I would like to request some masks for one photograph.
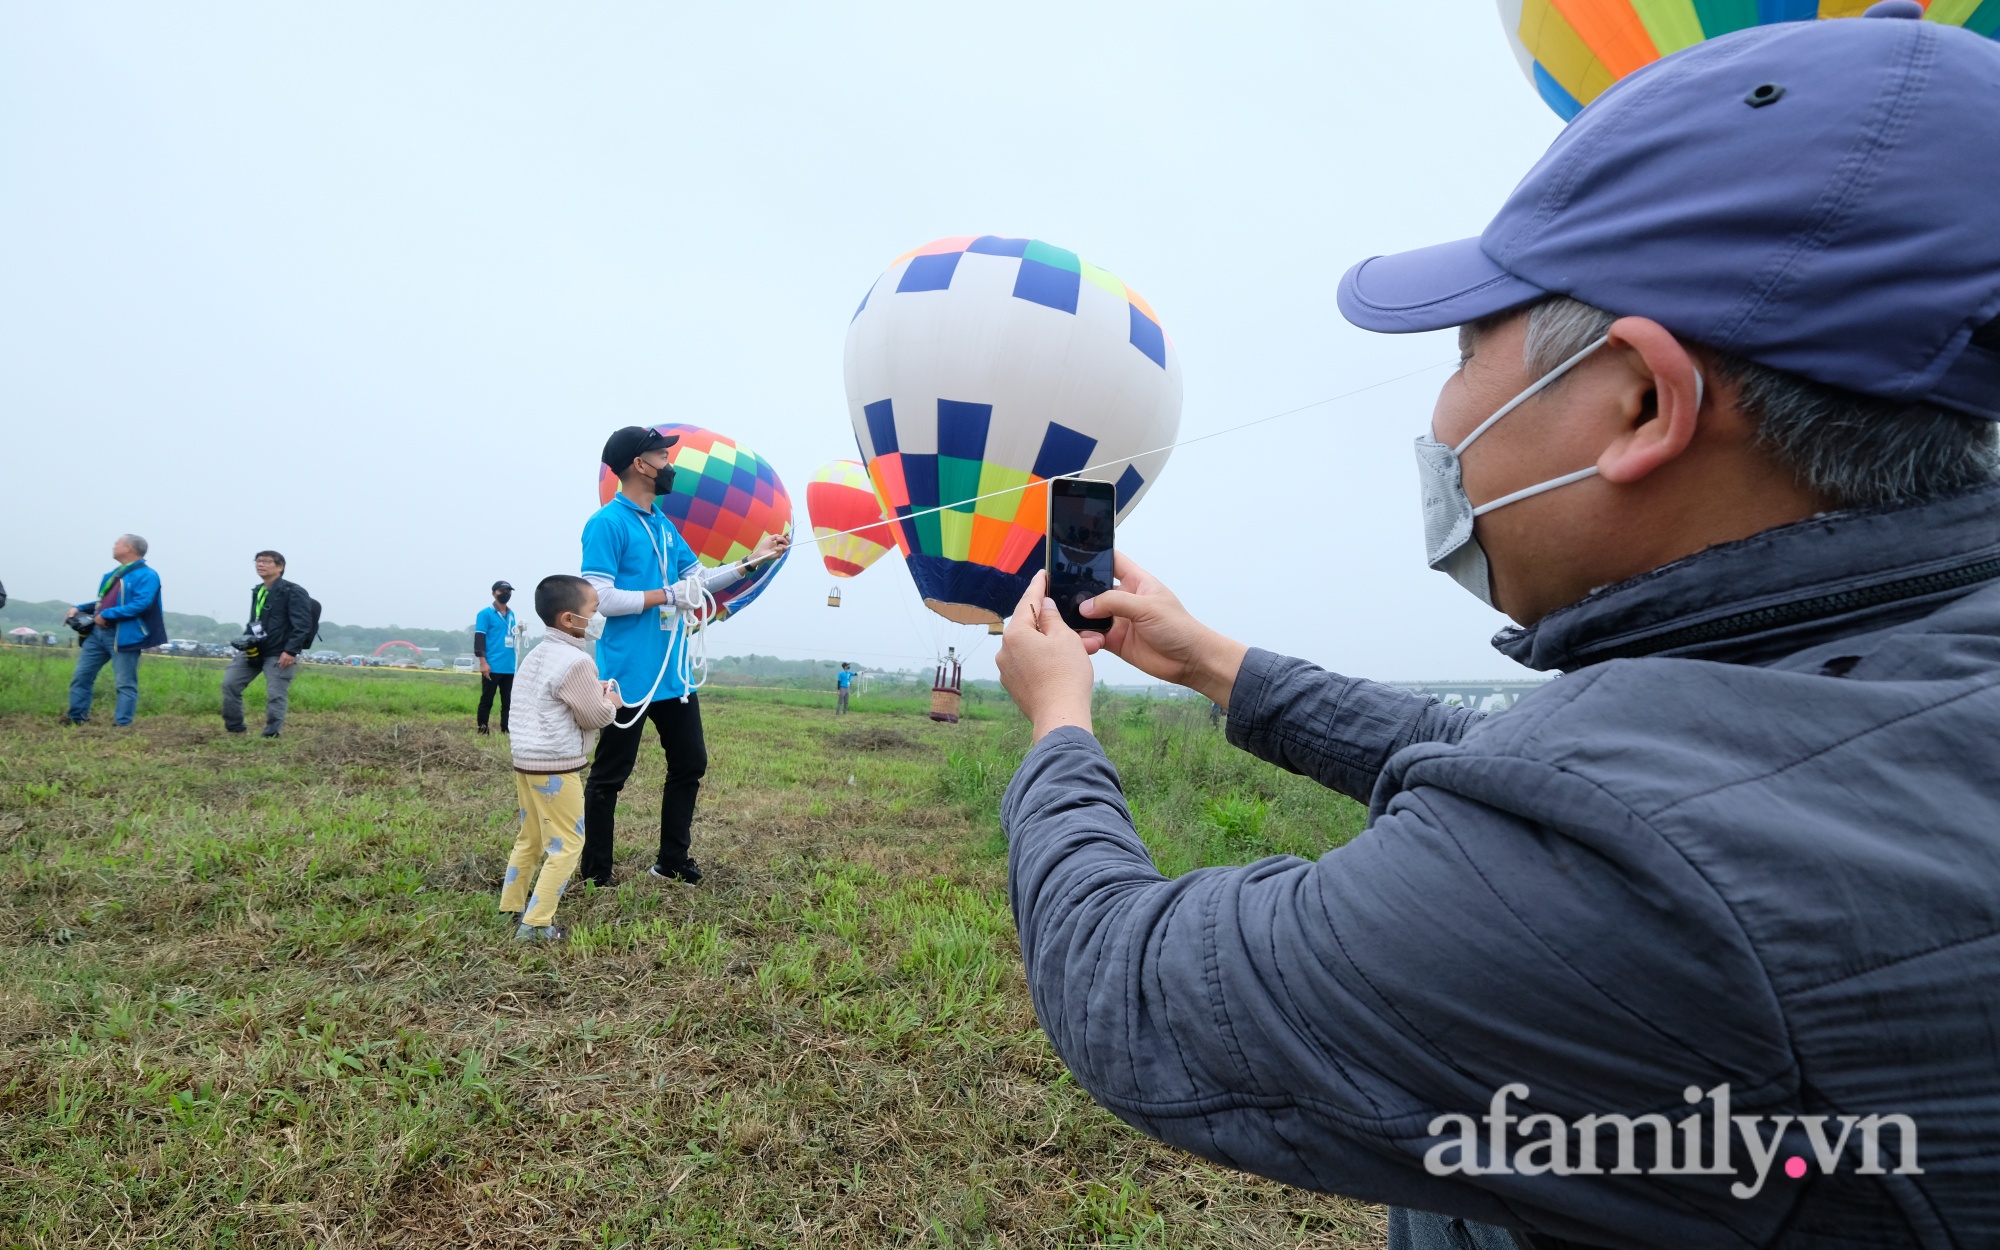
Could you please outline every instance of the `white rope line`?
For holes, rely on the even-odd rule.
[[[1440,368],[1457,366],[1458,360],[1454,359],[1429,364],[1403,374],[1377,381],[1346,392],[1239,424],[1131,455],[1097,463],[1035,483],[1004,488],[914,512],[885,517],[882,521],[804,540],[816,544],[946,511],[954,511],[981,500],[1017,493],[1055,481],[1077,479],[1094,470],[1132,462],[1146,457],[1237,432],[1278,419],[1351,398]],[[718,570],[744,568],[749,562],[748,557],[735,563],[717,566]]]

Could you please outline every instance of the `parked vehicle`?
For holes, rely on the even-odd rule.
[[[441,671],[445,670],[447,666],[442,659],[436,658],[427,658],[423,662],[421,667],[426,670]]]
[[[163,654],[191,656],[200,655],[201,644],[197,640],[189,639],[171,638],[157,650]]]
[[[462,655],[455,659],[452,666],[455,671],[465,673],[477,672],[477,657]]]

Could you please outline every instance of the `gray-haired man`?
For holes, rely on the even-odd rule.
[[[2000,45],[1932,21],[1791,22],[1718,38],[1639,71],[1582,111],[1479,238],[1361,263],[1342,282],[1342,312],[1374,331],[1460,330],[1462,359],[1418,444],[1428,563],[1519,622],[1495,641],[1506,655],[1562,675],[1503,714],[1483,717],[1236,643],[1203,626],[1130,560],[1084,613],[1117,618],[1108,636],[1072,634],[1035,584],[1008,629],[999,665],[1037,737],[1004,801],[1013,901],[1039,1019],[1080,1083],[1131,1124],[1215,1160],[1297,1184],[1393,1204],[1391,1247],[1967,1246],[2000,1244],[2000,768],[1992,745],[2000,718],[2000,232],[1993,229],[1993,171],[2000,170]],[[1154,870],[1090,726],[1090,651],[1100,647],[1226,705],[1233,744],[1370,804],[1368,829],[1315,863],[1282,857],[1165,880]]]
[[[114,541],[111,554],[118,565],[101,579],[95,599],[74,605],[65,616],[72,624],[88,613],[92,623],[84,629],[63,722],[78,725],[88,720],[93,700],[95,680],[106,662],[113,666],[116,693],[114,724],[129,727],[136,715],[139,691],[138,674],[142,650],[166,642],[159,577],[146,563],[147,541],[136,534],[124,534]]]

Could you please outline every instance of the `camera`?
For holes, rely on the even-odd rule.
[[[261,621],[253,621],[247,630],[229,643],[232,648],[245,652],[260,645],[265,636],[265,630]]]
[[[79,636],[88,635],[96,625],[95,611],[83,610],[68,618],[66,622]]]

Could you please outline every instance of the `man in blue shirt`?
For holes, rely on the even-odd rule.
[[[138,672],[141,650],[166,642],[158,576],[145,562],[148,542],[138,535],[128,534],[117,538],[111,552],[119,566],[101,579],[96,599],[71,607],[66,620],[90,611],[97,624],[82,637],[70,692],[70,704],[62,719],[71,725],[88,721],[97,675],[107,662],[112,664],[116,681],[115,725],[128,727],[135,719],[138,696]]]
[[[482,677],[481,691],[476,713],[477,733],[488,735],[490,714],[496,692],[500,703],[500,730],[503,735],[509,732],[508,718],[512,684],[516,669],[516,655],[514,641],[517,619],[508,606],[514,588],[506,580],[499,580],[492,585],[493,604],[477,613],[474,628],[474,651]]]
[[[633,768],[646,720],[654,724],[668,763],[661,805],[659,853],[648,875],[697,883],[703,875],[690,854],[692,813],[707,760],[699,708],[686,663],[687,634],[704,595],[736,583],[747,569],[782,554],[789,542],[783,535],[760,540],[742,570],[705,570],[657,501],[671,490],[673,472],[669,450],[678,439],[645,427],[631,426],[615,431],[603,448],[602,462],[620,477],[620,491],[586,523],[582,537],[582,574],[597,591],[604,622],[596,650],[600,677],[615,680],[625,704],[601,735],[585,788],[585,844],[579,872],[600,887],[611,884],[617,798]]]
[[[850,689],[854,677],[854,673],[849,662],[842,662],[836,677],[837,691],[836,716],[848,713]]]

